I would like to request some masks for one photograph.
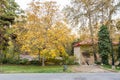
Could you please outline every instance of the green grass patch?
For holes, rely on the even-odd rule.
[[[102,67],[104,67],[106,69],[112,69],[112,66],[110,65],[102,65]]]
[[[120,67],[116,66],[115,65],[115,70],[114,68],[113,70],[111,65],[102,65],[103,68],[107,70],[112,70],[118,72],[120,71]]]
[[[117,65],[116,70],[119,71],[120,71],[120,66],[118,67]]]
[[[0,65],[0,71],[3,73],[62,73],[63,71],[63,66],[43,66],[45,67],[41,66],[27,65]],[[71,72],[69,68],[69,66],[67,70],[67,71],[64,72]]]

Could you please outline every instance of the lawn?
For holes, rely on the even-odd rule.
[[[0,72],[3,73],[62,73],[63,71],[63,66],[43,66],[45,67],[41,66],[27,65],[0,65]],[[71,72],[69,68],[67,69],[69,70],[65,71],[66,72]]]
[[[103,68],[108,69],[112,69],[112,66],[110,65],[102,65]]]
[[[115,67],[115,70],[114,68],[113,70],[111,65],[102,65],[103,68],[107,70],[111,70],[116,72],[120,72],[120,67]]]

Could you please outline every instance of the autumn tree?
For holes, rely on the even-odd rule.
[[[31,53],[31,55],[38,55],[39,58],[38,58],[41,63],[41,57],[42,59],[42,64],[44,67],[45,63],[45,59],[48,58],[56,58],[58,56],[62,55],[67,56],[67,50],[66,50],[69,45],[69,43],[71,43],[73,39],[73,35],[72,37],[71,32],[67,25],[64,21],[64,20],[59,17],[58,15],[60,14],[59,12],[58,5],[57,7],[56,2],[51,1],[43,2],[37,1],[33,1],[29,4],[30,8],[27,9],[27,22],[24,26],[23,30],[26,30],[20,33],[18,32],[17,34],[19,35],[17,39],[22,45],[21,50],[24,51]]]
[[[96,13],[96,9],[97,10],[95,6],[98,5],[96,3],[98,2],[95,0],[71,0],[71,5],[67,6],[65,9],[65,14],[67,18],[68,20],[69,18],[69,22],[70,22],[74,25],[78,26],[79,28],[80,25],[83,26],[89,25],[89,30],[90,34],[91,38],[90,36],[92,43],[92,47],[93,51],[92,49],[94,56],[94,61],[97,61],[96,53],[95,49],[94,40],[94,36],[92,22],[92,17],[94,13],[95,11]]]

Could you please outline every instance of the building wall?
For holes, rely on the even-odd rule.
[[[89,49],[91,47],[85,47],[85,48],[78,46],[79,47],[74,47],[74,56],[76,57],[76,61],[74,62],[77,62],[81,65],[86,65],[86,59],[90,60],[89,61],[90,66],[91,65],[94,64],[94,58],[92,54],[89,58],[87,58],[83,56],[83,52]]]
[[[79,63],[80,65],[81,63],[81,58],[80,47],[74,47],[74,55],[76,58],[75,62]]]

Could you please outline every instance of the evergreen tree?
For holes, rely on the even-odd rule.
[[[15,17],[17,17],[16,11],[18,14],[20,11],[19,5],[14,1],[16,0],[3,0],[1,1],[0,2],[1,6],[0,4],[0,25],[1,27],[8,26],[12,24],[13,24],[13,23],[15,19]]]
[[[10,37],[10,33],[11,35],[10,30],[12,28],[8,27],[13,24],[15,21],[16,16],[17,18],[18,13],[21,13],[21,11],[18,5],[15,1],[16,0],[1,0],[0,3],[0,59],[4,58],[2,57],[6,55],[2,54],[4,53],[8,46],[9,39]]]
[[[100,28],[100,31],[98,33],[98,38],[99,36],[98,41],[98,50],[100,51],[98,51],[101,57],[103,65],[104,64],[108,64],[108,57],[111,52],[111,44],[110,39],[109,32],[106,26],[104,25],[103,24]]]

